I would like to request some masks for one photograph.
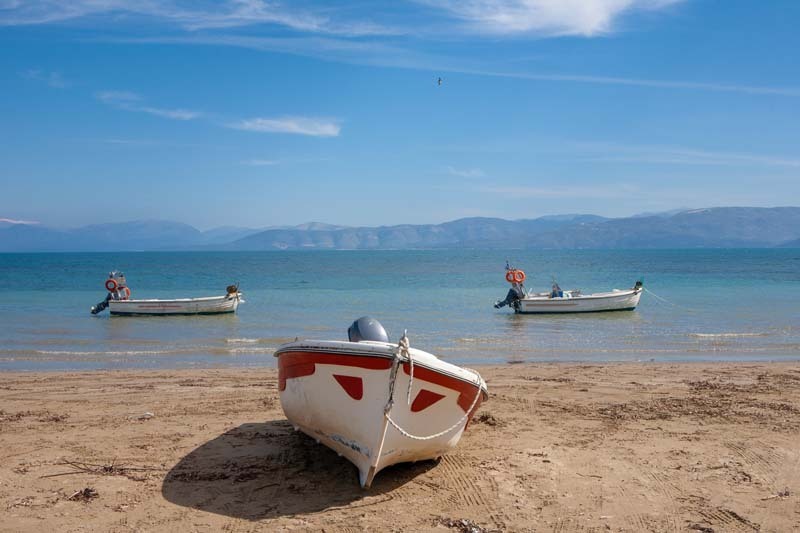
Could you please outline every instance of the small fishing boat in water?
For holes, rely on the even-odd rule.
[[[110,314],[119,316],[166,315],[198,315],[235,313],[240,303],[245,302],[236,284],[228,286],[225,295],[193,298],[165,299],[131,299],[131,291],[122,272],[112,271],[105,283],[105,287],[108,293],[105,299],[91,308],[91,314],[97,314],[109,307]]]
[[[506,265],[506,279],[511,285],[506,298],[495,303],[494,307],[499,309],[505,306],[511,307],[516,313],[525,314],[553,314],[599,312],[634,310],[637,306],[644,288],[642,281],[636,281],[632,288],[623,290],[617,289],[607,292],[584,294],[579,290],[562,290],[555,281],[550,292],[535,293],[531,291],[526,291],[523,284],[526,278],[525,273],[521,270],[513,268]]]
[[[488,398],[486,384],[478,373],[440,360],[432,354],[410,347],[405,333],[397,344],[390,343],[382,324],[368,317],[363,317],[353,323],[348,330],[349,341],[303,340],[282,345],[274,354],[278,359],[280,400],[285,414],[294,427],[345,457],[358,468],[361,487],[369,487],[379,470],[397,463],[438,458],[454,447],[480,404]]]

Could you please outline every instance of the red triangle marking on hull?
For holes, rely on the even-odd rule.
[[[411,412],[420,412],[434,404],[446,396],[422,388],[412,403],[411,408]]]
[[[332,375],[340,385],[347,393],[351,397],[356,400],[362,399],[363,395],[363,383],[362,378],[358,377],[339,375]]]

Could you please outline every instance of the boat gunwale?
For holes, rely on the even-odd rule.
[[[625,290],[614,291],[599,293],[595,293],[584,295],[580,295],[568,297],[560,297],[540,296],[538,292],[536,296],[526,296],[520,299],[520,301],[549,302],[567,302],[577,300],[592,300],[611,299],[621,297],[633,296],[641,292],[641,289],[627,289]]]
[[[325,353],[333,355],[345,355],[357,357],[375,357],[393,360],[395,356],[393,349],[396,345],[380,343],[369,344],[374,348],[384,348],[389,349],[390,353],[378,353],[367,350],[359,351],[349,350],[344,347],[337,348],[331,348],[300,346],[293,346],[285,345],[280,347],[274,352],[273,356],[279,359],[281,355],[287,355],[291,353]],[[447,376],[479,388],[483,395],[485,400],[488,400],[488,387],[484,379],[478,373],[442,360],[432,354],[416,349],[431,356],[437,361],[470,373],[469,377],[456,374],[445,369],[432,366],[416,359],[413,360],[413,365],[437,373]],[[411,363],[407,356],[400,355],[401,362],[405,364]],[[346,341],[316,341],[318,342],[343,343]],[[296,341],[288,344],[292,345],[305,341]],[[350,344],[360,344],[358,343],[346,343]]]
[[[551,311],[546,310],[524,311],[520,310],[515,312],[518,314],[545,314],[552,315],[575,314],[598,313],[620,312],[625,311],[634,311],[637,307],[634,307],[603,309],[582,310],[565,312]]]
[[[236,298],[241,298],[242,294],[238,293],[234,296],[227,295],[204,297],[189,298],[167,299],[142,299],[110,300],[109,304],[119,305],[120,304],[127,305],[143,303],[184,303],[205,302],[209,302],[217,300],[222,301],[232,300]]]

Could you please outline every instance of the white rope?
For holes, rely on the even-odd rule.
[[[388,422],[399,432],[404,436],[411,439],[424,441],[434,439],[442,436],[452,431],[465,422],[476,406],[481,396],[482,392],[481,383],[482,379],[479,373],[474,370],[466,368],[476,377],[477,391],[472,403],[463,416],[454,424],[448,428],[435,434],[429,435],[424,437],[411,434],[395,422],[391,417],[389,413],[393,402],[393,397],[394,383],[396,379],[396,374],[390,379],[390,396],[384,411],[385,416]],[[408,359],[410,367],[409,372],[410,375],[407,396],[407,404],[411,405],[411,393],[413,381],[413,358],[410,351],[409,342],[405,331],[403,337],[399,340],[396,356],[397,361],[404,355]]]
[[[667,304],[679,309],[692,313],[696,312],[694,309],[681,305],[676,304],[656,294],[646,287],[642,289],[646,291],[646,292],[660,301]]]
[[[656,294],[648,288],[644,288],[644,290],[648,292],[650,295],[663,302],[677,307],[677,305],[670,301]]]
[[[411,397],[414,374],[414,363],[412,355],[409,348],[410,348],[409,342],[407,336],[407,330],[404,330],[404,334],[398,344],[398,355],[405,354],[409,362],[409,383],[407,391],[407,405],[411,405]]]

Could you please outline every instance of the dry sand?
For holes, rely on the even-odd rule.
[[[276,371],[247,369],[70,373],[0,374],[0,530],[17,531],[494,531],[800,531],[800,363],[750,364],[646,364],[514,365],[481,369],[492,393],[454,452],[438,461],[395,466],[380,472],[371,490],[360,490],[354,466],[309,438],[293,431],[284,418],[277,396]]]

